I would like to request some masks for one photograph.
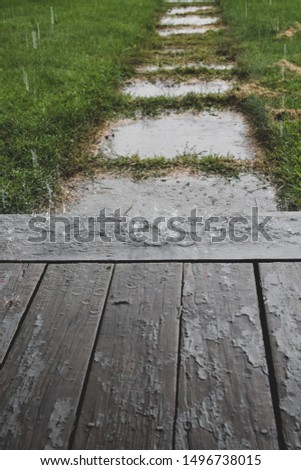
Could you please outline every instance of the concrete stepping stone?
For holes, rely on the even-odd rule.
[[[191,34],[204,34],[210,31],[215,31],[215,32],[220,30],[223,29],[222,26],[206,25],[207,26],[198,27],[194,27],[190,26],[175,28],[176,27],[163,29],[158,30],[158,32],[159,36],[163,37],[172,36],[170,35]]]
[[[232,70],[235,66],[232,64],[213,64],[195,63],[191,63],[176,63],[172,65],[149,65],[137,67],[136,72],[139,73],[154,73],[164,71],[170,71],[178,69],[191,69],[189,68],[198,69],[205,68],[205,69],[221,71]]]
[[[201,94],[205,95],[212,94],[222,94],[227,92],[233,88],[233,82],[218,79],[206,82],[195,79],[191,79],[190,81],[177,83],[172,80],[158,80],[154,83],[141,80],[135,80],[123,89],[123,93],[131,96],[134,98],[168,97],[182,97],[190,93]]]
[[[217,17],[202,17],[193,15],[189,15],[187,16],[180,17],[174,16],[167,16],[163,17],[160,21],[160,25],[165,26],[205,26],[218,23],[221,19]]]
[[[191,209],[196,208],[199,215],[212,215],[240,213],[250,214],[252,207],[258,207],[261,212],[271,212],[277,210],[275,191],[269,182],[252,174],[243,174],[238,178],[228,179],[218,176],[201,175],[193,176],[184,172],[159,178],[150,178],[140,181],[134,181],[128,178],[99,177],[91,181],[78,181],[71,194],[74,202],[66,211],[78,214],[96,214],[100,209],[107,208],[107,213],[111,213],[120,207],[121,214],[126,214],[129,218],[139,216],[154,218],[158,216],[189,216]]]
[[[208,6],[185,6],[183,7],[175,7],[167,11],[167,14],[170,15],[183,15],[192,13],[196,13],[204,11],[210,11],[214,10],[214,7]]]
[[[122,120],[112,124],[99,145],[98,152],[108,158],[116,158],[122,156],[129,156],[138,155],[141,159],[163,156],[169,160],[179,155],[197,154],[201,156],[216,155],[227,157],[232,156],[237,159],[248,160],[253,159],[258,150],[253,140],[250,136],[250,129],[243,115],[232,111],[227,111],[203,112],[195,114],[191,112],[164,114],[158,117],[150,118]]]

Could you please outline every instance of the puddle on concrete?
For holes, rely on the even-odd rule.
[[[149,65],[137,67],[136,72],[139,73],[150,73],[164,71],[170,71],[178,69],[185,69],[192,68],[196,69],[203,68],[211,70],[232,70],[235,66],[232,64],[213,64],[193,63],[176,63],[172,65]]]
[[[272,186],[267,181],[250,174],[244,174],[239,178],[228,180],[218,176],[207,176],[203,175],[193,176],[186,174],[180,174],[156,179],[152,178],[138,182],[125,178],[121,179],[112,177],[79,182],[73,191],[72,196],[76,201],[67,210],[78,215],[97,214],[100,209],[107,208],[107,213],[111,213],[120,207],[121,213],[131,217],[142,216],[146,217],[169,216],[189,216],[191,209],[196,208],[199,214],[204,215],[208,214],[213,215],[235,213],[241,212],[250,215],[252,207],[258,207],[261,212],[277,211],[275,192]]]
[[[158,80],[154,83],[140,80],[137,80],[131,83],[123,89],[123,93],[128,94],[133,97],[147,98],[164,96],[167,97],[179,97],[184,96],[190,93],[201,94],[207,95],[208,94],[221,94],[231,90],[233,86],[232,82],[219,79],[206,82],[195,79],[186,82],[176,83],[171,80]]]
[[[189,7],[176,7],[169,10],[167,12],[168,15],[183,15],[193,13],[197,13],[203,11],[208,11],[213,10],[214,7],[210,6],[191,6]]]
[[[217,17],[203,17],[191,15],[187,16],[179,17],[171,16],[167,16],[163,17],[160,21],[161,26],[204,26],[214,24],[220,21],[221,20]]]
[[[203,112],[195,114],[189,112],[178,114],[174,113],[161,115],[160,117],[131,120],[123,120],[112,124],[105,137],[98,146],[99,152],[108,158],[115,158],[119,156],[128,156],[139,155],[141,159],[161,156],[170,159],[182,154],[199,154],[203,156],[215,154],[221,156],[232,156],[238,159],[248,160],[254,158],[256,151],[254,142],[250,135],[250,129],[243,115],[230,111],[217,111],[215,112]]]
[[[162,37],[166,37],[171,35],[188,34],[204,34],[210,31],[218,31],[222,29],[222,27],[220,27],[208,25],[209,26],[197,27],[188,27],[188,26],[180,28],[169,28],[158,30],[158,34]]]

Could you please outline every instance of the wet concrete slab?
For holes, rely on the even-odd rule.
[[[225,93],[232,89],[233,83],[229,81],[218,79],[206,82],[195,79],[191,79],[190,81],[178,83],[172,80],[158,80],[154,83],[141,80],[136,80],[132,82],[123,89],[123,93],[133,97],[146,98],[165,96],[166,97],[179,97],[184,96],[190,93],[209,95],[207,94],[220,94]]]
[[[174,16],[167,16],[163,17],[160,21],[160,25],[165,26],[204,26],[218,23],[221,19],[217,17],[202,17],[193,15],[189,15],[187,16],[180,17]]]
[[[203,112],[195,114],[191,112],[164,114],[158,117],[132,120],[123,120],[112,123],[98,147],[98,152],[106,158],[116,158],[120,156],[129,156],[138,155],[141,159],[164,156],[168,160],[180,155],[197,154],[201,156],[216,155],[227,157],[232,156],[237,159],[248,160],[253,159],[258,150],[250,134],[250,129],[244,116],[233,111]]]
[[[206,12],[214,10],[214,7],[210,6],[186,6],[182,7],[176,7],[172,8],[169,10],[167,12],[168,15],[183,15],[193,13],[203,12],[206,11]]]
[[[112,212],[117,209],[121,208],[121,214],[125,214],[129,217],[142,216],[147,217],[189,215],[190,211],[195,207],[199,213],[214,215],[239,212],[249,214],[252,207],[258,207],[261,212],[277,211],[276,197],[274,189],[269,182],[252,174],[244,174],[237,178],[228,180],[220,176],[191,175],[183,173],[159,178],[151,178],[141,181],[135,181],[125,178],[99,177],[91,181],[78,182],[73,189],[72,193],[73,203],[66,208],[68,212],[72,212],[78,214],[92,214],[104,208]]]
[[[223,71],[232,70],[235,66],[232,64],[211,64],[197,63],[193,63],[187,62],[189,63],[176,63],[172,65],[149,65],[137,67],[136,72],[139,73],[154,73],[164,71],[170,71],[178,69],[188,69],[192,68],[195,69],[199,69],[203,68],[211,70]]]
[[[169,28],[157,30],[160,37],[165,37],[173,35],[192,34],[204,34],[210,31],[218,31],[222,29],[222,27],[215,26],[211,25],[206,25],[208,26],[198,27],[193,27],[189,26],[176,28]]]

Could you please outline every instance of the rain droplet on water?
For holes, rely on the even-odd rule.
[[[34,167],[38,166],[38,163],[37,154],[35,150],[31,150],[32,160],[33,165]]]
[[[25,86],[27,91],[29,92],[30,91],[30,87],[29,78],[27,73],[24,67],[23,66],[22,71],[23,82]]]
[[[52,7],[50,7],[51,23],[52,30],[54,28],[55,22],[55,17],[54,8]]]
[[[37,49],[38,47],[38,45],[37,32],[33,30],[32,33],[32,39],[33,49]]]

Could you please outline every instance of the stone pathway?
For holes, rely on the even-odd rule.
[[[232,179],[178,170],[165,176],[154,177],[139,181],[124,177],[99,174],[92,180],[71,180],[66,187],[67,203],[64,211],[80,214],[93,214],[103,208],[112,213],[119,208],[128,215],[145,217],[187,215],[193,207],[204,213],[219,215],[239,212],[249,215],[254,206],[265,212],[277,210],[275,191],[269,182],[259,175],[246,173]],[[107,125],[97,145],[97,154],[100,158],[113,159],[136,156],[145,159],[160,157],[171,159],[183,155],[201,158],[211,155],[251,161],[261,155],[260,150],[252,135],[252,131],[245,117],[234,110],[218,108],[198,112],[187,110],[181,112],[177,110],[162,113],[153,117],[144,117],[138,113],[135,119],[120,119]],[[218,56],[212,64],[202,58],[198,61],[186,61],[191,37],[206,41],[206,35],[220,34],[224,27],[218,14],[217,6],[212,2],[181,1],[173,2],[166,0],[171,6],[158,24],[158,33],[161,37],[161,47],[153,63],[148,63],[137,68],[137,78],[125,84],[123,92],[133,98],[146,99],[156,97],[174,97],[215,95],[220,96],[231,91],[236,83],[230,78],[235,65]],[[183,71],[190,68],[197,72],[188,81]],[[204,80],[204,71],[212,73]],[[172,44],[172,38],[176,38],[176,44]]]

